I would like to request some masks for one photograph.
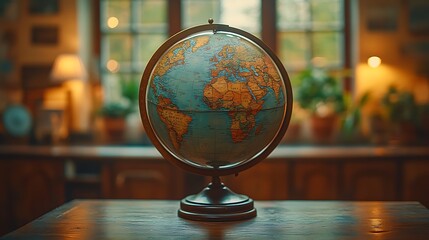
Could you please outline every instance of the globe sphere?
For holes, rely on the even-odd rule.
[[[246,32],[218,24],[216,29],[211,29],[211,24],[207,27],[194,28],[181,33],[167,41],[154,55],[148,65],[142,78],[140,93],[140,103],[142,119],[147,133],[163,156],[195,173],[222,175],[229,174],[248,165],[252,165],[268,155],[278,143],[286,130],[290,117],[292,100],[289,80],[286,71],[272,52],[259,40]]]

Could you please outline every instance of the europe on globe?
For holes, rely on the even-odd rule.
[[[146,98],[147,117],[156,136],[163,146],[178,159],[192,165],[205,168],[215,168],[230,167],[250,160],[274,140],[278,133],[286,115],[286,90],[283,78],[272,58],[259,46],[250,40],[235,33],[218,31],[203,31],[180,40],[168,48],[157,60],[152,70],[147,83]]]

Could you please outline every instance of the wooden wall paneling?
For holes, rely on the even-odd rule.
[[[221,178],[225,185],[235,192],[240,194],[244,194],[255,200],[279,200],[288,198],[288,191],[287,172],[288,166],[285,161],[272,161],[266,160],[259,163],[251,168],[239,173],[238,176],[233,175],[227,176]]]
[[[399,189],[398,188],[399,181],[398,176],[397,162],[386,160],[380,161],[372,159],[363,159],[344,163],[343,174],[343,191],[345,199],[361,201],[362,200],[375,200],[379,201],[386,200],[398,200],[397,198]]]
[[[176,167],[165,161],[159,163],[155,162],[123,161],[117,161],[113,163],[111,177],[111,197],[116,198],[143,199],[178,199],[183,196],[183,177],[180,171]]]
[[[403,182],[404,186],[402,195],[404,200],[409,201],[418,201],[424,205],[429,209],[429,167],[428,163],[426,158],[426,160],[413,160],[407,161],[404,165]]]
[[[319,161],[315,162],[302,162],[296,161],[293,169],[294,179],[291,188],[293,194],[292,199],[321,200],[329,200],[338,199],[339,193],[339,183],[338,178],[339,174],[337,164],[336,162]]]

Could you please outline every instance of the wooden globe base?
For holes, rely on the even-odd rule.
[[[233,192],[223,184],[220,181],[219,177],[215,176],[211,183],[198,194],[188,196],[181,201],[180,208],[178,212],[178,216],[186,219],[200,221],[233,221],[249,219],[255,217],[256,217],[256,211],[253,200],[244,195],[237,194]]]

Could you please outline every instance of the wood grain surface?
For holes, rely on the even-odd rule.
[[[255,205],[259,215],[252,220],[232,222],[200,222],[185,220],[176,216],[180,201],[132,200],[74,200],[54,210],[19,229],[1,238],[5,240],[14,239],[429,239],[429,210],[416,202],[363,202],[341,201],[256,201]]]

